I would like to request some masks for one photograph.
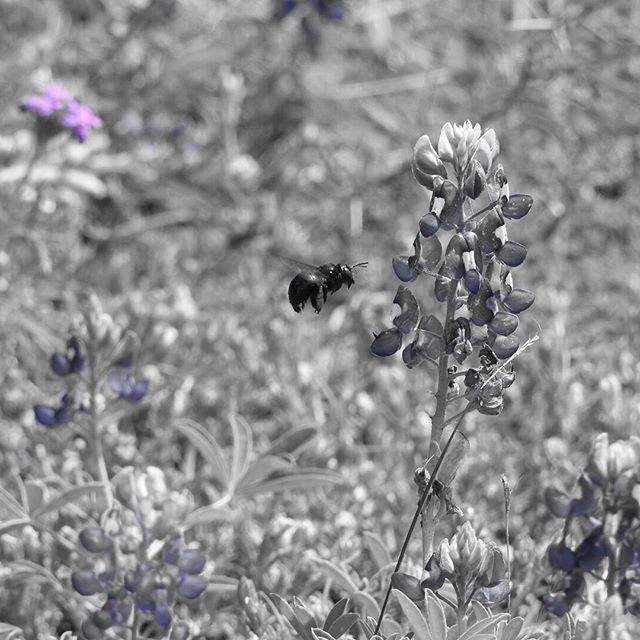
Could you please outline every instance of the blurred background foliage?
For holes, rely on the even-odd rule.
[[[186,417],[211,426],[221,443],[231,443],[227,414],[237,412],[251,424],[258,449],[292,427],[313,426],[320,431],[313,448],[302,455],[308,464],[338,470],[348,481],[345,488],[260,498],[244,516],[215,530],[211,550],[220,573],[251,576],[261,588],[307,596],[323,584],[297,556],[306,548],[338,562],[354,556],[363,530],[376,531],[395,553],[416,500],[411,475],[426,448],[433,370],[407,370],[399,360],[377,361],[368,351],[372,332],[388,325],[396,282],[389,264],[393,255],[406,252],[428,200],[409,171],[412,144],[423,132],[436,137],[443,122],[468,119],[496,129],[512,191],[534,196],[534,210],[514,233],[530,250],[517,282],[538,296],[522,335],[540,334],[541,340],[517,361],[517,379],[500,418],[472,415],[464,425],[473,451],[455,486],[458,505],[489,535],[504,542],[501,472],[511,481],[515,583],[529,584],[525,600],[537,617],[535,558],[540,558],[554,530],[541,497],[543,487],[575,478],[595,433],[606,429],[614,439],[636,433],[640,409],[639,323],[640,273],[639,161],[640,2],[636,0],[475,0],[351,0],[343,20],[319,21],[317,39],[301,29],[298,13],[275,21],[273,3],[259,0],[0,0],[0,466],[3,486],[12,488],[16,473],[27,479],[57,474],[71,479],[82,465],[82,441],[35,425],[31,407],[52,389],[47,356],[60,346],[82,299],[92,290],[115,318],[142,338],[141,360],[153,391],[141,407],[113,424],[109,465],[154,464],[172,471],[174,483],[198,483],[193,458],[172,434],[176,419]],[[21,100],[51,81],[63,85],[98,112],[104,125],[82,145],[61,136],[38,148],[32,117],[17,110]],[[285,297],[290,274],[280,256],[312,263],[370,261],[351,291],[333,295],[322,314],[294,314]],[[256,576],[255,551],[266,538],[309,524],[276,575]],[[37,596],[27,594],[8,621],[25,626],[25,603]],[[61,616],[53,611],[36,623],[54,628]]]

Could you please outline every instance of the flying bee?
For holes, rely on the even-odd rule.
[[[306,302],[310,301],[316,313],[320,313],[328,294],[333,294],[346,284],[348,288],[355,283],[352,272],[356,267],[367,267],[367,262],[358,263],[352,266],[329,263],[319,266],[308,265],[303,263],[292,262],[299,271],[290,283],[288,291],[289,300],[294,310],[298,313],[304,308]]]

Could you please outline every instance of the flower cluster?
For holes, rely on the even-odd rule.
[[[486,602],[493,602],[501,600],[508,594],[510,587],[505,577],[506,567],[502,553],[494,543],[487,543],[477,538],[472,526],[467,520],[450,539],[444,539],[427,563],[421,582],[421,588],[436,591],[441,588],[447,579],[452,585],[458,598],[458,608],[464,610],[469,601],[473,598]]]
[[[562,572],[557,588],[542,600],[546,609],[559,616],[570,610],[573,605],[581,600],[592,574],[607,585],[609,597],[616,595],[620,597],[626,612],[640,616],[640,438],[633,437],[628,440],[609,443],[607,433],[598,436],[590,453],[586,470],[578,480],[580,496],[572,498],[556,488],[547,489],[545,496],[548,507],[555,517],[566,519],[561,540],[550,545],[547,557],[552,568]]]
[[[103,605],[82,623],[82,632],[89,640],[102,637],[104,630],[127,624],[131,611],[135,608],[142,617],[163,629],[169,628],[173,619],[173,608],[179,599],[193,600],[203,593],[208,582],[201,576],[207,560],[203,552],[188,546],[178,529],[192,506],[189,494],[168,491],[162,470],[149,466],[145,472],[135,472],[131,469],[124,470],[113,480],[120,503],[108,513],[101,526],[86,527],[79,535],[80,544],[89,553],[84,567],[72,572],[71,581],[73,588],[83,596],[107,595]]]
[[[534,295],[527,290],[514,288],[511,270],[522,264],[526,256],[526,247],[508,239],[506,221],[520,219],[530,211],[533,201],[529,195],[510,195],[508,181],[502,165],[495,163],[500,146],[492,128],[482,132],[480,125],[467,122],[462,125],[447,123],[442,127],[436,151],[428,136],[422,136],[415,145],[413,156],[413,172],[417,181],[432,192],[427,212],[419,222],[419,230],[413,242],[413,255],[394,257],[392,264],[396,276],[405,284],[424,274],[435,279],[435,299],[451,308],[444,325],[433,315],[423,315],[413,294],[404,286],[400,287],[394,300],[402,309],[392,322],[395,326],[376,335],[370,350],[376,356],[389,356],[400,350],[407,335],[411,338],[401,354],[409,369],[425,362],[435,362],[442,353],[451,354],[460,365],[475,352],[480,356],[481,366],[461,373],[449,372],[453,376],[464,376],[468,396],[471,391],[476,399],[481,388],[484,395],[476,404],[488,413],[498,413],[502,408],[502,392],[512,383],[513,371],[500,369],[499,375],[493,370],[498,360],[508,359],[516,353],[520,345],[515,333],[519,323],[518,315],[534,303]],[[484,197],[484,204],[476,211],[472,210],[472,203]],[[496,362],[482,364],[483,357]]]
[[[50,129],[50,133],[53,134],[65,129],[69,131],[72,137],[80,142],[84,142],[92,129],[100,127],[103,123],[90,107],[79,102],[64,88],[58,85],[47,85],[40,95],[31,96],[24,100],[20,107],[23,112],[35,114],[43,120],[43,124]]]
[[[65,379],[67,389],[56,406],[36,404],[34,410],[36,421],[48,428],[71,423],[78,412],[86,412],[90,409],[92,395],[94,406],[98,395],[105,391],[112,397],[132,403],[140,401],[148,392],[148,381],[134,376],[132,349],[127,344],[133,340],[130,333],[121,338],[121,333],[108,315],[101,312],[98,301],[93,301],[91,309],[87,312],[83,324],[77,328],[81,337],[75,333],[67,339],[65,353],[54,352],[49,361],[51,371],[57,376]],[[106,350],[117,356],[103,362],[102,354]],[[89,368],[89,376],[83,375]]]

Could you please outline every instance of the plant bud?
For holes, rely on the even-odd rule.
[[[419,225],[421,234],[426,238],[433,236],[438,230],[440,226],[440,221],[437,214],[434,212],[429,212],[421,218]]]
[[[486,173],[480,162],[477,160],[473,160],[468,171],[468,173],[464,183],[464,190],[467,196],[475,200],[484,190],[486,182]]]
[[[442,571],[446,574],[452,576],[455,572],[455,568],[453,559],[451,555],[451,548],[448,539],[444,539],[440,544],[439,553],[439,565]]]
[[[433,190],[433,180],[435,176],[447,177],[446,169],[432,145],[431,141],[427,135],[423,135],[417,142],[414,148],[412,165],[414,176],[421,185]]]
[[[452,123],[448,122],[442,127],[438,143],[438,155],[442,161],[452,163],[454,158],[454,148],[453,150],[454,133]]]

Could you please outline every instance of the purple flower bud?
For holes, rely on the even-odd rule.
[[[89,527],[82,530],[79,536],[80,542],[84,548],[93,553],[105,553],[110,552],[113,548],[113,541],[101,527]]]
[[[34,411],[35,417],[38,423],[44,426],[53,427],[64,424],[68,424],[72,420],[76,410],[73,394],[65,393],[61,398],[60,406],[56,407],[41,405],[34,405]]]
[[[503,301],[508,310],[515,314],[518,314],[527,309],[535,302],[535,295],[531,292],[521,289],[513,289],[506,297]]]
[[[73,588],[79,593],[84,596],[89,596],[102,591],[103,587],[95,572],[88,570],[72,571],[71,580]]]
[[[527,250],[525,246],[519,243],[511,241],[507,241],[495,252],[496,256],[501,262],[510,267],[515,268],[523,263],[527,254]]]
[[[398,351],[402,345],[402,334],[400,330],[395,327],[393,328],[384,330],[384,331],[378,334],[374,334],[374,340],[370,348],[372,354],[380,357],[384,357],[392,355]]]
[[[202,552],[191,549],[184,549],[180,556],[177,565],[179,569],[188,574],[193,574],[193,575],[201,573],[204,568],[206,561],[206,557]]]
[[[573,551],[566,546],[563,542],[551,544],[549,547],[548,555],[549,563],[553,568],[568,571],[573,569],[577,566],[576,557]]]
[[[206,580],[199,576],[186,573],[184,573],[179,580],[177,586],[177,593],[185,599],[194,599],[201,595],[206,588],[207,584]]]
[[[501,210],[505,218],[512,219],[518,219],[522,218],[528,214],[533,204],[533,199],[531,196],[523,194],[514,194],[509,198],[507,202],[502,205]]]
[[[426,238],[433,236],[438,230],[440,226],[440,221],[437,214],[433,212],[429,212],[421,218],[419,225],[421,234]]]

